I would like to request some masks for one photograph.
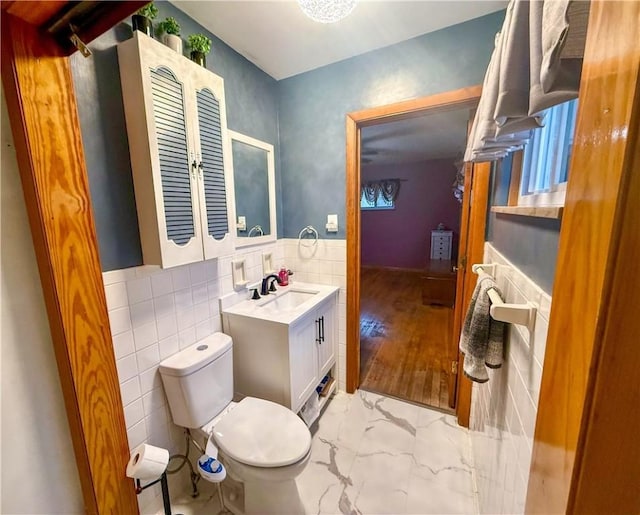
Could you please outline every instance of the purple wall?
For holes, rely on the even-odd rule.
[[[361,210],[361,265],[419,269],[425,266],[429,258],[431,233],[441,221],[448,230],[454,230],[454,256],[457,248],[460,220],[460,204],[451,193],[456,171],[452,159],[445,159],[393,165],[370,165],[362,168],[362,181],[390,178],[406,179],[401,184],[395,209],[377,211]]]

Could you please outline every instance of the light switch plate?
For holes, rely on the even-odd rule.
[[[328,214],[327,217],[326,230],[329,232],[338,232],[338,215],[336,214]]]

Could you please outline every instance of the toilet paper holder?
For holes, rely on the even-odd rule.
[[[165,515],[172,515],[170,503],[167,475],[166,471],[169,459],[169,454],[167,450],[162,448],[146,444],[142,444],[133,450],[131,457],[127,466],[126,474],[135,480],[135,491],[137,496],[148,488],[160,482],[162,492],[164,511]],[[160,477],[143,486],[140,480],[156,478],[161,469]]]
[[[162,473],[161,477],[143,486],[141,484],[141,480],[137,478],[135,479],[136,487],[135,491],[137,495],[146,489],[160,482],[161,483],[161,487],[163,502],[164,511],[165,515],[172,515],[168,485],[167,476],[166,471]]]

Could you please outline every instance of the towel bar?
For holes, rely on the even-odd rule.
[[[522,304],[505,303],[495,289],[491,288],[487,292],[491,301],[490,316],[496,320],[526,326],[530,332],[534,332],[537,307],[534,303],[529,302]],[[472,271],[481,276],[485,274],[489,276],[493,279],[495,275],[496,264],[473,264]],[[491,273],[487,273],[486,269],[490,269]]]

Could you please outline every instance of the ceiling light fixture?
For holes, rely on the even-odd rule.
[[[327,24],[336,22],[346,17],[352,12],[356,5],[356,0],[297,0],[303,12],[314,21]]]

